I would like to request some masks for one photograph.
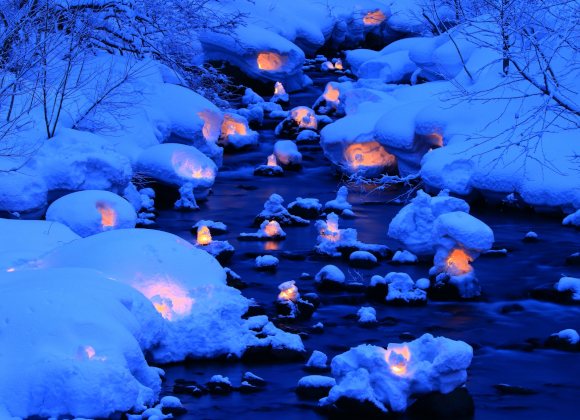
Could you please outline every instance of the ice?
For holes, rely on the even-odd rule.
[[[51,204],[47,211],[46,220],[64,224],[81,237],[85,237],[106,231],[118,229],[131,229],[135,227],[137,216],[132,205],[124,199],[108,191],[88,190],[72,193],[60,198]]]

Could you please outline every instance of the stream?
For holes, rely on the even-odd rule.
[[[237,154],[226,154],[208,200],[199,204],[201,212],[183,213],[157,206],[160,213],[156,220],[160,229],[177,235],[193,244],[197,241],[189,229],[199,220],[220,220],[228,226],[228,233],[214,238],[227,241],[236,248],[236,253],[227,265],[250,286],[241,293],[264,305],[270,318],[275,318],[275,303],[280,283],[295,279],[300,294],[315,292],[321,297],[322,305],[310,320],[292,324],[294,328],[309,327],[321,321],[325,326],[323,335],[312,335],[304,343],[309,355],[314,350],[323,351],[330,359],[350,348],[363,343],[385,346],[391,342],[402,342],[399,334],[408,333],[418,337],[425,333],[464,341],[474,346],[474,358],[468,373],[467,387],[474,399],[476,409],[474,419],[544,419],[548,416],[559,419],[578,419],[577,401],[580,397],[580,365],[577,354],[546,350],[523,351],[498,349],[506,343],[521,344],[528,338],[545,339],[552,334],[568,328],[580,330],[580,308],[536,301],[528,298],[529,291],[536,286],[557,281],[562,274],[580,278],[580,267],[567,266],[564,259],[580,249],[580,234],[578,230],[562,227],[561,220],[515,209],[473,208],[471,214],[492,227],[495,237],[494,248],[507,248],[507,258],[479,258],[473,264],[482,288],[483,301],[476,303],[442,303],[430,301],[421,308],[394,307],[372,303],[378,318],[393,317],[399,322],[394,326],[362,329],[354,319],[344,317],[355,313],[364,303],[344,304],[347,292],[316,292],[311,280],[297,280],[303,272],[314,275],[328,263],[338,266],[347,275],[347,281],[359,280],[359,272],[366,284],[375,273],[384,276],[390,271],[406,272],[415,280],[428,276],[429,265],[392,266],[385,260],[375,269],[351,269],[345,261],[289,261],[278,256],[285,251],[313,251],[318,233],[313,222],[307,227],[284,228],[288,239],[280,242],[238,242],[239,233],[257,231],[251,225],[270,195],[276,193],[285,198],[285,207],[297,197],[318,199],[322,204],[334,198],[342,182],[331,174],[330,165],[319,146],[299,146],[300,153],[313,159],[303,161],[304,169],[299,172],[286,171],[283,178],[253,177],[254,167],[265,163],[277,139],[273,131],[279,120],[265,118],[260,134],[260,145]],[[310,374],[302,370],[304,363],[248,364],[242,362],[198,361],[160,366],[167,372],[161,396],[171,395],[175,379],[194,380],[204,384],[216,373],[228,377],[234,386],[239,386],[242,371],[249,371],[268,381],[265,391],[255,394],[204,395],[200,398],[177,394],[188,411],[181,419],[321,419],[325,417],[314,412],[317,401],[302,400],[294,392],[299,378]],[[402,206],[389,204],[363,204],[361,193],[349,192],[356,219],[340,219],[340,228],[357,228],[359,240],[365,243],[384,244],[395,250],[402,246],[387,235],[389,223]],[[337,76],[308,72],[315,84],[301,92],[290,95],[291,108],[301,105],[311,107],[329,81]],[[254,271],[255,253],[275,255],[281,260],[275,273]],[[538,394],[503,396],[492,387],[497,384],[508,384],[532,389]],[[367,200],[385,202],[398,196],[405,190],[391,189],[370,195]],[[502,307],[516,302],[524,307],[524,311],[501,314]],[[525,243],[521,240],[528,231],[536,232],[540,240],[536,243]],[[249,190],[239,186],[258,188]]]

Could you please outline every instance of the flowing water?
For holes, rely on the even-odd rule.
[[[310,320],[293,324],[297,328],[322,322],[325,326],[323,335],[312,335],[304,343],[308,352],[319,350],[332,357],[362,343],[384,346],[391,342],[402,342],[398,335],[407,332],[417,337],[426,332],[471,343],[475,349],[467,384],[476,406],[475,419],[544,419],[548,416],[559,419],[579,419],[577,404],[580,394],[580,355],[548,350],[498,350],[499,346],[507,342],[523,343],[526,338],[546,338],[551,334],[569,328],[580,330],[580,308],[535,301],[528,298],[528,291],[535,286],[557,281],[562,274],[580,277],[580,267],[565,266],[566,257],[580,250],[580,232],[562,227],[561,220],[515,210],[475,208],[470,212],[493,228],[496,242],[493,246],[510,250],[506,258],[479,258],[473,264],[483,290],[483,303],[430,303],[422,308],[391,307],[373,303],[379,319],[390,316],[398,320],[397,326],[361,329],[355,320],[343,317],[356,313],[362,304],[346,305],[341,297],[348,293],[318,293],[323,303]],[[283,178],[253,177],[253,168],[265,162],[276,140],[273,131],[278,121],[266,119],[260,133],[260,146],[238,154],[226,154],[209,199],[200,205],[201,212],[183,213],[162,209],[157,219],[160,229],[177,235],[193,243],[197,240],[188,229],[199,220],[219,220],[227,224],[229,232],[213,239],[228,240],[237,250],[228,266],[251,286],[241,292],[264,305],[271,319],[275,317],[275,302],[279,283],[295,279],[300,293],[316,292],[312,280],[297,280],[302,273],[316,274],[328,262],[314,261],[289,261],[281,258],[276,273],[257,272],[253,269],[255,253],[277,255],[285,251],[311,251],[316,243],[317,232],[312,221],[310,227],[286,228],[287,240],[280,242],[240,242],[236,239],[240,232],[256,232],[251,223],[272,193],[281,194],[287,205],[297,197],[319,199],[322,204],[335,197],[341,181],[331,175],[329,163],[318,146],[299,147],[302,154],[311,157],[300,172],[286,171]],[[171,395],[175,379],[195,380],[205,384],[215,373],[229,377],[235,387],[239,385],[242,371],[250,371],[269,382],[264,392],[250,395],[235,393],[226,396],[206,395],[200,398],[178,395],[188,412],[182,419],[317,419],[323,417],[313,411],[316,401],[301,400],[294,392],[298,379],[309,374],[302,370],[303,363],[253,364],[214,361],[181,363],[163,366],[167,376],[162,395]],[[356,228],[361,242],[384,244],[395,250],[401,245],[387,236],[388,224],[402,207],[388,204],[363,205],[362,194],[350,193],[349,200],[357,217],[351,220],[340,219],[340,228]],[[392,271],[406,272],[415,280],[428,276],[429,265],[393,266],[384,260],[378,268],[353,270],[343,261],[332,261],[353,281],[361,275],[366,283],[375,273],[383,276]],[[311,106],[333,76],[311,75],[316,84],[302,92],[291,95],[292,107],[300,105]],[[502,396],[491,386],[502,383],[530,388],[539,394],[522,396]],[[373,194],[368,200],[385,202],[402,194],[402,190],[394,189]],[[525,311],[501,314],[502,306],[518,302]],[[523,244],[522,239],[528,231],[537,232],[540,242]],[[238,186],[254,186],[252,191]]]

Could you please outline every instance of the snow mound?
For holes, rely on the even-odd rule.
[[[274,153],[278,161],[284,166],[302,167],[302,156],[294,142],[290,140],[280,140],[275,143],[274,148]]]
[[[572,299],[580,302],[580,279],[571,277],[563,277],[553,286],[560,292],[568,292],[566,291],[572,292]]]
[[[13,270],[17,267],[33,262],[41,255],[67,243],[81,239],[81,238],[68,227],[58,222],[54,222],[35,220],[16,220],[0,219],[0,232],[2,232],[2,241],[0,241],[0,272],[5,271]]]
[[[427,293],[416,285],[408,274],[391,272],[385,277],[385,281],[388,285],[388,294],[385,301],[392,303],[425,303],[427,298]]]
[[[196,199],[203,199],[207,196],[209,189],[213,184],[217,173],[217,167],[213,161],[194,147],[177,144],[162,144],[145,149],[139,156],[137,163],[137,168],[141,173],[169,186],[179,189],[186,183],[190,182],[193,186]]]
[[[562,339],[563,339],[567,340],[570,344],[574,345],[580,342],[580,336],[576,330],[572,329],[568,329],[561,331],[558,333],[552,335],[554,335]]]
[[[376,315],[376,310],[372,307],[362,307],[358,310],[357,314],[358,318],[358,322],[362,324],[375,323],[377,322]]]
[[[419,190],[416,197],[411,200],[411,203],[401,209],[398,214],[394,217],[389,226],[388,235],[404,244],[405,247],[415,254],[420,255],[429,255],[435,253],[431,241],[431,232],[435,219],[443,214],[458,211],[468,213],[470,209],[468,204],[463,200],[449,196],[447,191],[440,192],[438,196],[432,197],[421,190]]]
[[[431,334],[425,334],[412,342],[401,344],[389,344],[387,350],[381,347],[363,344],[335,357],[331,362],[332,372],[337,384],[331,390],[327,399],[322,401],[325,404],[332,404],[342,397],[352,398],[361,402],[366,400],[373,403],[384,411],[404,412],[411,401],[411,397],[437,391],[446,394],[465,383],[467,376],[466,370],[472,362],[473,350],[469,345],[461,341],[456,341],[441,337],[434,338]]]
[[[150,301],[135,289],[111,280],[106,275],[90,269],[49,269],[0,274],[0,292],[4,298],[0,310],[0,317],[4,320],[0,345],[0,352],[3,356],[0,360],[0,406],[4,405],[12,416],[26,418],[36,415],[43,418],[69,415],[88,418],[106,418],[114,412],[141,411],[156,401],[161,388],[161,381],[156,370],[148,366],[143,353],[158,343],[163,333],[163,320]],[[21,310],[28,306],[35,310]]]
[[[137,216],[133,207],[128,201],[111,192],[94,190],[87,190],[72,193],[58,199],[49,206],[46,215],[46,220],[62,223],[83,238],[89,236],[106,231],[120,229],[131,229],[135,227]]]
[[[565,217],[562,223],[564,225],[568,225],[573,226],[580,227],[580,210],[578,210],[578,211]]]
[[[344,210],[349,209],[347,210],[352,210],[352,206],[347,200],[348,194],[348,190],[346,186],[343,186],[338,190],[336,199],[328,201],[325,205],[325,210],[329,210],[339,214]]]
[[[306,364],[307,367],[321,368],[326,368],[327,366],[327,358],[326,354],[317,350],[314,350],[311,356]]]
[[[396,251],[392,259],[393,262],[397,262],[401,264],[412,263],[413,263],[417,262],[418,258],[417,256],[406,250],[401,251],[399,250],[397,251]]]
[[[164,363],[183,360],[188,356],[194,358],[211,358],[230,353],[240,356],[255,339],[244,326],[242,315],[247,311],[248,301],[236,289],[226,286],[226,272],[212,256],[174,235],[162,231],[139,229],[129,230],[125,229],[106,232],[64,245],[42,257],[36,264],[35,268],[72,267],[92,268],[119,282],[130,285],[145,295],[166,320],[164,336],[160,344],[151,351],[150,356],[155,362]]]
[[[222,146],[236,150],[251,146],[257,146],[259,134],[255,131],[251,130],[248,125],[248,120],[244,116],[234,113],[226,113],[224,116],[224,120],[222,126],[220,139],[218,143]]]

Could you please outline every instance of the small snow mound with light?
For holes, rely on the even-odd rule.
[[[438,391],[446,394],[463,385],[467,379],[466,369],[470,366],[473,355],[472,347],[461,341],[456,341],[441,337],[434,338],[431,334],[426,334],[412,342],[400,344],[389,344],[386,350],[381,347],[363,344],[335,357],[331,362],[332,374],[336,380],[336,385],[331,389],[328,397],[321,400],[321,405],[332,405],[342,397],[351,398],[360,401],[369,401],[384,411],[404,412],[412,401],[412,397]]]
[[[54,222],[59,222],[67,226],[74,232],[80,236],[85,237],[106,231],[117,229],[131,229],[135,227],[137,218],[134,208],[128,201],[117,195],[108,191],[89,190],[72,193],[60,198],[51,204],[47,211],[46,220]]]

